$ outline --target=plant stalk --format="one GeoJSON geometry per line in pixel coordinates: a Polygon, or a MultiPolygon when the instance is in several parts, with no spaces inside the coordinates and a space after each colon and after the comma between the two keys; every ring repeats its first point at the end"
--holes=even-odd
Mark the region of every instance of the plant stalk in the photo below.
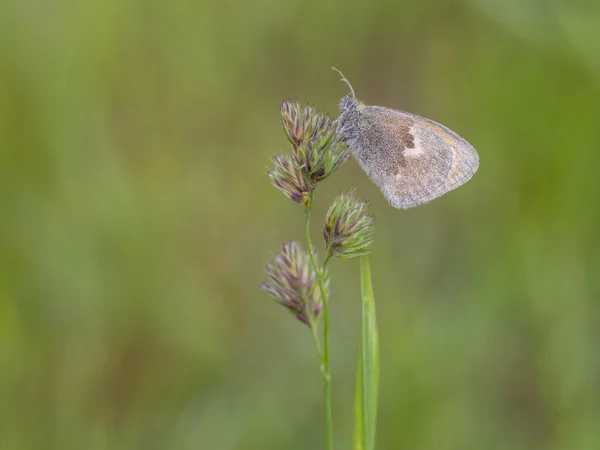
{"type": "Polygon", "coordinates": [[[305,230],[308,249],[312,266],[316,273],[318,285],[323,303],[323,350],[321,362],[321,370],[324,380],[324,407],[326,434],[326,450],[333,450],[332,408],[331,405],[331,386],[330,363],[329,352],[330,348],[329,341],[329,316],[328,299],[324,284],[325,269],[328,258],[324,262],[323,267],[319,268],[316,262],[315,252],[310,235],[310,214],[312,207],[313,199],[313,195],[311,195],[307,204],[306,209],[305,230]]]}

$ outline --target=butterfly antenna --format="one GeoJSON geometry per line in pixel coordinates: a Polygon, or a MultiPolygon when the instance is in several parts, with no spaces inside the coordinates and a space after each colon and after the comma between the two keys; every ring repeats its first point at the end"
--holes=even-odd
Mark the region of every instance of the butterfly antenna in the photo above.
{"type": "Polygon", "coordinates": [[[342,78],[341,80],[345,82],[348,85],[351,92],[352,96],[355,100],[355,97],[356,99],[354,91],[349,81],[348,81],[340,70],[334,67],[332,67],[332,69],[340,74],[342,78]]]}

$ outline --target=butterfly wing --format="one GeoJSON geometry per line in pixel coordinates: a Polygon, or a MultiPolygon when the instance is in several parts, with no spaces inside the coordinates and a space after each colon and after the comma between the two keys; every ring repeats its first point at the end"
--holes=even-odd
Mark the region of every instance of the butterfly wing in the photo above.
{"type": "Polygon", "coordinates": [[[376,183],[392,206],[402,209],[410,208],[430,201],[466,183],[477,170],[479,163],[477,152],[467,141],[446,127],[436,122],[410,113],[377,106],[366,106],[361,109],[357,126],[357,136],[351,147],[352,152],[369,177],[376,183]]]}

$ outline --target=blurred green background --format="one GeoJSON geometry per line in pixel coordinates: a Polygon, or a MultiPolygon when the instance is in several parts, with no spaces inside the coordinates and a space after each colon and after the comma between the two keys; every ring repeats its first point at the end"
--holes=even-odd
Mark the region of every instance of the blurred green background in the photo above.
{"type": "MultiPolygon", "coordinates": [[[[323,449],[321,378],[309,331],[259,290],[264,266],[285,239],[303,240],[303,210],[271,187],[265,174],[269,157],[288,148],[279,120],[280,100],[291,97],[336,116],[338,100],[348,89],[329,68],[334,64],[348,76],[361,100],[417,113],[445,124],[469,140],[479,151],[482,166],[470,183],[427,206],[406,211],[393,210],[352,160],[317,190],[312,238],[321,245],[321,219],[335,195],[356,185],[359,196],[370,199],[377,221],[377,246],[371,258],[379,318],[382,368],[378,448],[422,450],[539,449],[591,450],[600,449],[600,26],[600,3],[521,0],[419,1],[140,1],[130,0],[52,1],[8,0],[0,3],[0,449],[323,449]]],[[[358,260],[332,262],[332,360],[336,449],[351,449],[354,380],[360,309],[358,260]]]]}

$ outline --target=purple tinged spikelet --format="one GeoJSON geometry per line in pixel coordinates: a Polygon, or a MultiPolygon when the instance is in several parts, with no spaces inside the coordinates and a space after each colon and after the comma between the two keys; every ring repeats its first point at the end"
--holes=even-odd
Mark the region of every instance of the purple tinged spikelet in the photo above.
{"type": "Polygon", "coordinates": [[[292,145],[293,157],[297,165],[303,172],[308,183],[313,185],[329,176],[349,158],[349,153],[346,147],[338,141],[335,124],[333,120],[315,110],[312,106],[300,107],[298,103],[284,100],[281,107],[281,120],[288,139],[292,145]]]}
{"type": "Polygon", "coordinates": [[[374,242],[374,216],[368,212],[368,202],[359,200],[354,195],[354,190],[342,194],[335,199],[327,214],[324,232],[324,237],[328,256],[335,256],[339,258],[350,258],[364,255],[370,253],[374,242]]]}
{"type": "MultiPolygon", "coordinates": [[[[303,323],[310,326],[309,312],[316,320],[322,308],[322,299],[316,281],[316,274],[311,265],[309,255],[303,251],[298,243],[292,241],[282,244],[281,250],[266,267],[267,279],[262,283],[261,287],[267,294],[289,310],[303,323]]],[[[327,290],[329,285],[327,276],[324,282],[327,290]]]]}
{"type": "Polygon", "coordinates": [[[288,155],[278,155],[272,159],[273,167],[268,173],[271,183],[275,187],[287,197],[294,201],[305,205],[312,188],[307,182],[306,177],[303,171],[298,165],[295,159],[288,155]]]}

